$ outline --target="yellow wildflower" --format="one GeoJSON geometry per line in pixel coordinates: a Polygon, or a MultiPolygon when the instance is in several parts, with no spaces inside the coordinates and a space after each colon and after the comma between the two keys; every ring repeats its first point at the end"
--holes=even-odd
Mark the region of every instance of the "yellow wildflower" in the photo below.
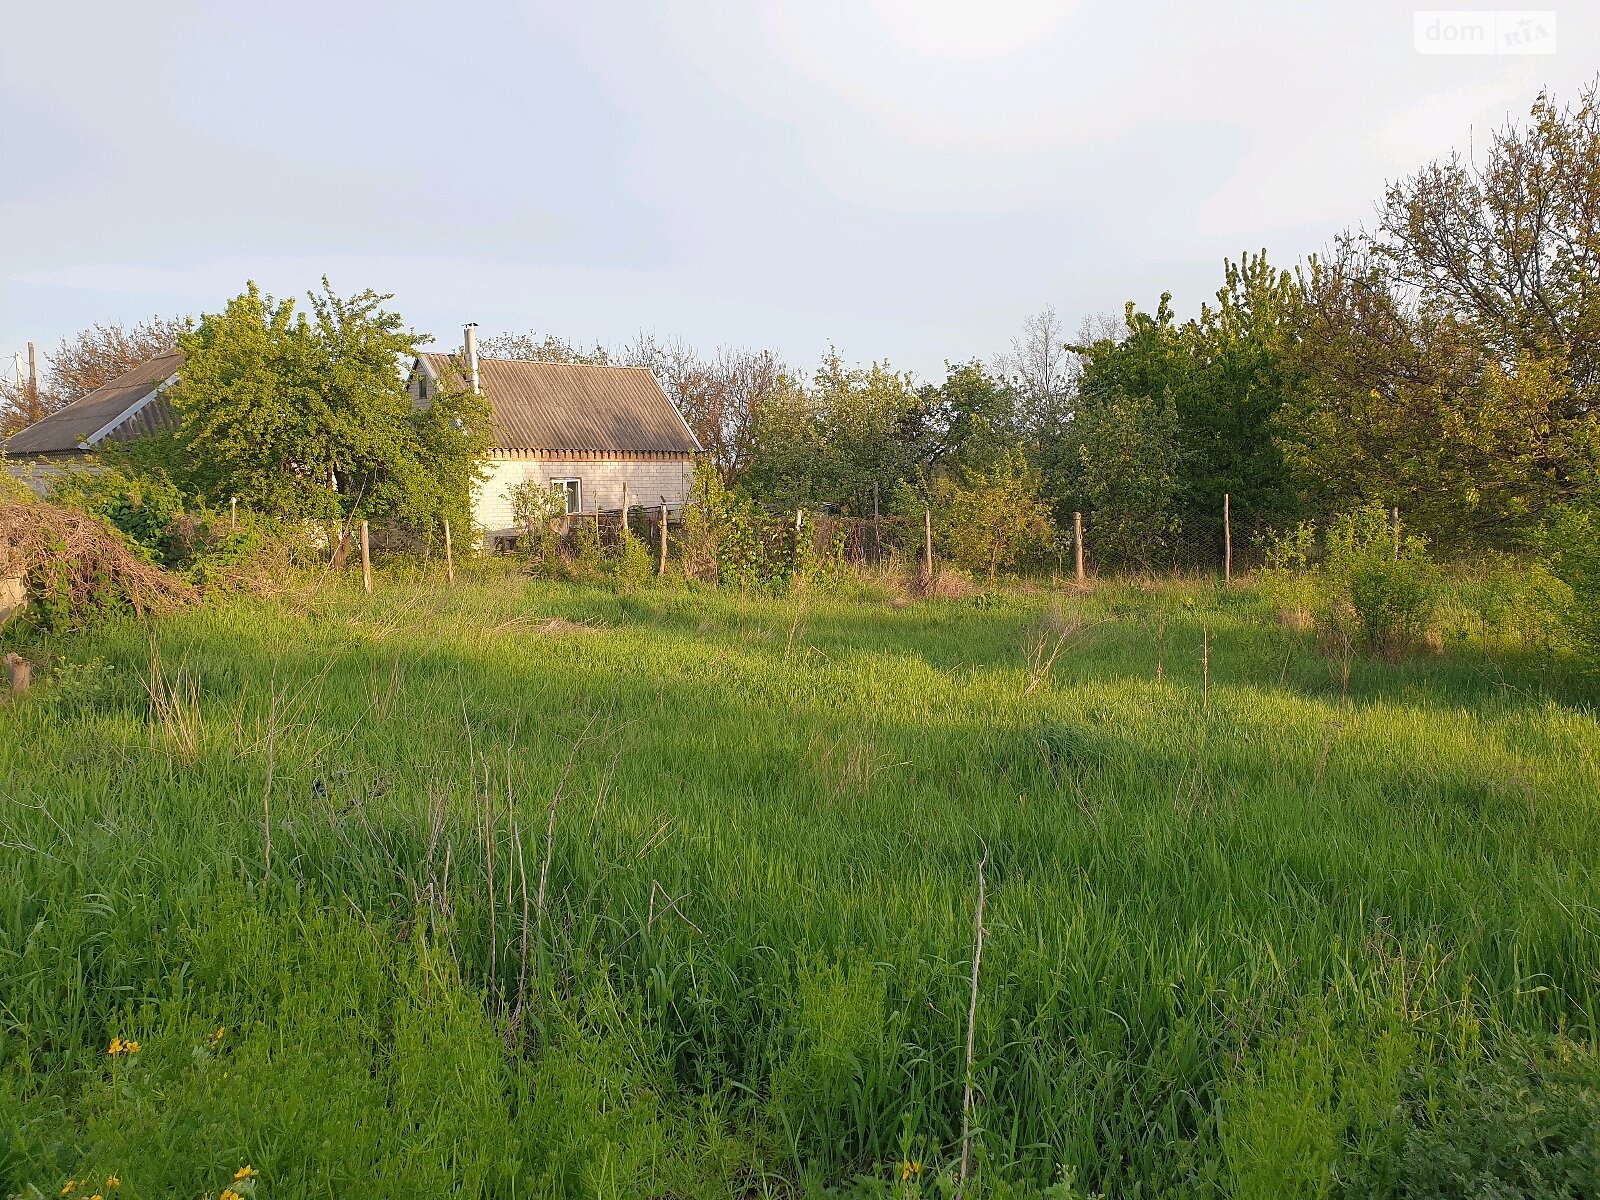
{"type": "Polygon", "coordinates": [[[208,1035],[208,1040],[213,1047],[219,1045],[226,1033],[226,1027],[218,1027],[214,1032],[208,1035]]]}
{"type": "Polygon", "coordinates": [[[107,1188],[114,1189],[120,1187],[121,1183],[120,1177],[115,1175],[111,1175],[106,1178],[105,1185],[107,1188]]]}
{"type": "Polygon", "coordinates": [[[63,1186],[60,1191],[59,1195],[66,1196],[72,1193],[77,1188],[77,1180],[69,1179],[63,1186]]]}
{"type": "Polygon", "coordinates": [[[233,1177],[235,1182],[251,1179],[259,1173],[251,1166],[247,1164],[237,1171],[233,1177]]]}
{"type": "Polygon", "coordinates": [[[219,1194],[219,1200],[243,1200],[242,1195],[230,1188],[226,1188],[219,1194]]]}
{"type": "Polygon", "coordinates": [[[922,1165],[919,1160],[910,1160],[901,1163],[901,1181],[905,1182],[920,1174],[922,1170],[922,1165]]]}
{"type": "Polygon", "coordinates": [[[103,1196],[99,1193],[95,1193],[89,1197],[89,1200],[104,1200],[103,1196]]]}
{"type": "Polygon", "coordinates": [[[120,1037],[113,1037],[108,1048],[108,1054],[114,1056],[123,1053],[124,1043],[120,1037]]]}

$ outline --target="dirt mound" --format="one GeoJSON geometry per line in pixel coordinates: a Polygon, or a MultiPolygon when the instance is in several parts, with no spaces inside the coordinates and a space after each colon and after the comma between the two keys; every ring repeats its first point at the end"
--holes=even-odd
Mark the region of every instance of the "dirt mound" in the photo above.
{"type": "Polygon", "coordinates": [[[119,534],[99,520],[76,510],[41,502],[0,501],[0,580],[23,580],[29,602],[67,607],[73,615],[122,604],[140,615],[167,610],[193,599],[196,593],[189,584],[140,557],[119,534]]]}

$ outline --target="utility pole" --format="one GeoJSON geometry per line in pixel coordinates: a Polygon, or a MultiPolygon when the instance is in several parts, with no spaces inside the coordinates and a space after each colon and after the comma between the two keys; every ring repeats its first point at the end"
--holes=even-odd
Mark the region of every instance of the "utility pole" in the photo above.
{"type": "Polygon", "coordinates": [[[41,417],[38,394],[36,354],[35,343],[31,340],[27,343],[28,357],[28,376],[26,406],[27,421],[30,425],[38,421],[41,417]]]}

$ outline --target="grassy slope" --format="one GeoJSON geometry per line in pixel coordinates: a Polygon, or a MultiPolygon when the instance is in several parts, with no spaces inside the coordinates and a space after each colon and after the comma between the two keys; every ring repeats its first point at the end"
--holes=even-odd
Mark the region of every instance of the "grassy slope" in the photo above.
{"type": "Polygon", "coordinates": [[[1600,1009],[1597,721],[1533,662],[1463,650],[1397,667],[1357,663],[1347,701],[1307,640],[1274,628],[1247,593],[1178,586],[1070,601],[1092,624],[1063,651],[1050,685],[1025,695],[1024,632],[1052,603],[1041,596],[891,607],[835,597],[777,601],[681,589],[639,595],[493,579],[468,585],[213,604],[144,628],[130,623],[54,643],[77,668],[0,711],[0,1113],[0,1194],[116,1172],[127,1195],[214,1194],[243,1161],[264,1171],[258,1195],[409,1194],[721,1195],[897,1178],[902,1159],[926,1164],[901,1192],[936,1192],[957,1151],[976,863],[987,847],[990,902],[977,1035],[978,1161],[989,1188],[1046,1186],[1067,1168],[1113,1194],[1319,1195],[1337,1165],[1384,1153],[1380,1122],[1408,1065],[1475,1061],[1507,1030],[1592,1032],[1600,1009]],[[546,903],[537,904],[550,801],[560,788],[546,903]],[[1201,622],[1212,643],[1209,712],[1199,690],[1201,622]],[[541,632],[530,616],[594,622],[593,632],[541,632]],[[141,1041],[133,1060],[105,1055],[112,1035],[141,1041]],[[146,695],[154,647],[167,716],[146,695]],[[263,802],[271,814],[272,870],[264,873],[263,802]]]}

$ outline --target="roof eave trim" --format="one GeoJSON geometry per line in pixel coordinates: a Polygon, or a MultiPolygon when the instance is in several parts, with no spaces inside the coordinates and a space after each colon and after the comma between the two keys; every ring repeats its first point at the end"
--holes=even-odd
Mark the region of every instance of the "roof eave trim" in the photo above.
{"type": "Polygon", "coordinates": [[[110,422],[80,442],[80,449],[87,451],[97,445],[112,432],[143,410],[168,388],[178,381],[178,373],[174,372],[151,389],[135,403],[124,410],[110,422]]]}

